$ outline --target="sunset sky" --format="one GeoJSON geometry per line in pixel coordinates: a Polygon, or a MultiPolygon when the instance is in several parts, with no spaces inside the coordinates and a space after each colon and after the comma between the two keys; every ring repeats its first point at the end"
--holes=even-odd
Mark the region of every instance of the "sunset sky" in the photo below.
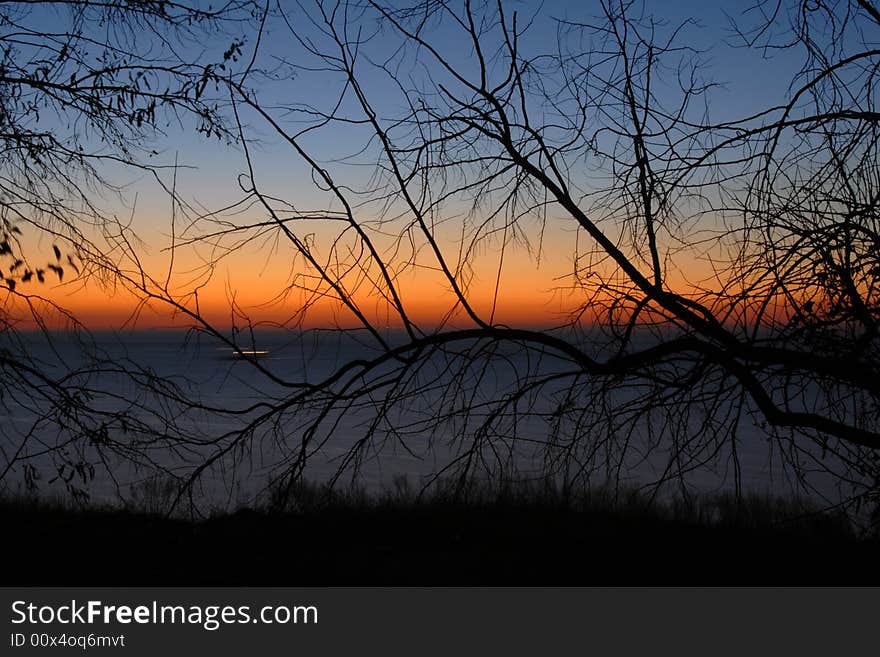
{"type": "MultiPolygon", "coordinates": [[[[171,264],[172,216],[176,243],[208,232],[198,215],[237,203],[243,195],[238,182],[246,167],[241,149],[217,140],[207,140],[187,126],[171,126],[151,147],[158,151],[155,162],[181,164],[174,185],[188,207],[171,208],[169,196],[148,176],[114,171],[108,176],[123,187],[120,196],[104,195],[103,204],[108,213],[131,225],[129,231],[141,240],[134,250],[145,271],[193,309],[196,289],[200,313],[222,326],[234,322],[232,302],[254,322],[287,323],[296,317],[307,297],[292,285],[305,270],[289,246],[274,234],[254,238],[226,257],[218,244],[204,243],[177,247],[171,264]]],[[[724,84],[712,92],[712,112],[718,118],[731,119],[783,100],[786,90],[778,81],[789,79],[799,60],[797,52],[769,53],[766,60],[759,51],[730,46],[734,42],[725,13],[736,14],[730,2],[647,2],[646,11],[673,24],[692,17],[698,24],[687,28],[683,41],[699,50],[705,77],[724,84]]],[[[507,246],[501,271],[495,321],[536,326],[557,324],[584,299],[570,287],[577,242],[581,251],[588,246],[560,209],[550,206],[542,239],[536,222],[529,228],[530,250],[517,243],[507,246]]],[[[158,302],[140,306],[136,297],[118,285],[102,285],[95,281],[72,280],[69,275],[61,285],[51,276],[44,287],[29,289],[74,312],[79,319],[94,328],[177,326],[190,325],[193,320],[158,302]]],[[[285,200],[301,211],[339,210],[339,204],[315,187],[310,169],[255,116],[242,117],[256,141],[251,151],[261,191],[285,200]]],[[[365,184],[373,172],[337,161],[361,149],[366,135],[360,127],[336,128],[304,138],[308,149],[341,181],[354,187],[365,184]]],[[[421,268],[404,270],[399,280],[401,294],[415,321],[437,323],[451,308],[449,285],[438,273],[421,268]]],[[[266,105],[331,102],[340,83],[330,75],[299,73],[296,78],[267,83],[258,90],[266,105]]],[[[556,46],[556,18],[586,19],[594,11],[577,1],[544,2],[523,44],[524,51],[551,52],[556,46]]],[[[469,292],[475,308],[489,317],[495,294],[501,242],[497,237],[477,250],[469,292]]],[[[711,274],[711,266],[695,253],[682,260],[670,261],[670,281],[685,288],[692,282],[704,282],[711,274]]],[[[260,61],[303,56],[282,29],[269,28],[260,49],[260,61]]],[[[305,318],[305,325],[357,325],[353,316],[336,302],[320,301],[305,318]]],[[[364,284],[355,295],[370,318],[382,323],[386,303],[364,284]]],[[[222,216],[241,225],[267,220],[263,209],[252,204],[222,216]]],[[[441,246],[454,267],[461,242],[455,228],[461,216],[441,236],[441,246]]],[[[338,228],[321,224],[302,228],[301,233],[320,247],[329,243],[338,228]]],[[[366,67],[363,86],[377,97],[377,106],[382,110],[387,82],[366,67]]],[[[433,37],[468,66],[468,48],[449,48],[450,34],[439,33],[433,37]]],[[[51,244],[44,239],[35,245],[36,253],[51,254],[51,244]]],[[[359,218],[375,219],[376,207],[359,209],[359,218]]],[[[122,256],[122,270],[134,272],[132,260],[122,256]]],[[[517,4],[523,15],[533,11],[531,4],[517,4]]],[[[165,184],[172,183],[171,173],[165,172],[165,184]]]]}

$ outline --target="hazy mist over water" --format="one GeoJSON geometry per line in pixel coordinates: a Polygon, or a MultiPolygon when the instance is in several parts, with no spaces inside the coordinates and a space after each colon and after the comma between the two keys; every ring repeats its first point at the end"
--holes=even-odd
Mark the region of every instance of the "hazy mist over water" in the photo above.
{"type": "MultiPolygon", "coordinates": [[[[318,383],[352,360],[374,358],[379,354],[365,332],[312,331],[306,332],[261,331],[252,342],[251,333],[239,332],[235,338],[242,351],[257,350],[262,372],[210,335],[154,328],[118,334],[94,332],[89,350],[104,363],[116,363],[177,385],[180,395],[205,407],[243,411],[238,414],[222,414],[168,405],[161,412],[173,416],[177,429],[207,443],[246,424],[262,407],[244,413],[243,409],[266,402],[281,403],[299,390],[284,383],[318,383]]],[[[437,402],[448,388],[451,374],[436,357],[423,368],[428,391],[389,413],[388,421],[370,425],[384,396],[379,392],[366,403],[324,423],[310,450],[304,475],[309,482],[331,481],[351,448],[370,426],[378,427],[372,445],[358,464],[356,479],[350,463],[338,485],[355,484],[376,492],[404,476],[417,488],[463,451],[460,417],[447,420],[432,433],[427,429],[436,422],[437,402]]],[[[265,489],[274,471],[298,457],[304,432],[315,415],[315,410],[284,415],[279,426],[266,424],[247,438],[229,460],[206,472],[195,494],[213,506],[227,508],[251,502],[265,489]]],[[[544,464],[542,448],[549,431],[559,389],[545,388],[530,400],[529,411],[516,418],[517,439],[508,453],[490,453],[485,466],[514,478],[538,478],[544,464]]],[[[743,415],[739,423],[737,453],[742,491],[791,497],[808,495],[793,489],[780,454],[758,425],[760,419],[743,415]]],[[[509,347],[478,377],[465,382],[476,399],[497,399],[509,392],[522,372],[539,367],[548,372],[565,366],[561,360],[509,347]]],[[[48,447],[66,438],[53,421],[34,423],[37,414],[6,400],[3,437],[4,468],[24,435],[32,431],[48,447]]],[[[90,362],[78,342],[65,334],[53,335],[50,343],[38,334],[23,333],[21,339],[48,374],[90,362]]],[[[634,443],[625,460],[591,479],[598,486],[610,473],[626,485],[648,484],[661,477],[669,459],[662,449],[649,452],[634,443]]],[[[116,412],[136,402],[148,409],[159,402],[148,396],[124,373],[103,373],[90,379],[98,408],[116,412]]],[[[154,475],[152,468],[112,462],[111,456],[106,462],[113,477],[99,466],[88,490],[93,500],[108,501],[130,492],[133,485],[154,475]]],[[[211,444],[191,445],[172,453],[160,442],[143,448],[153,463],[183,476],[216,450],[211,444]]],[[[706,493],[735,490],[731,459],[722,452],[710,463],[684,476],[691,490],[706,493]]],[[[61,482],[50,483],[55,467],[48,456],[35,455],[29,460],[42,472],[39,491],[58,491],[61,482]]],[[[836,499],[840,494],[831,478],[818,472],[812,482],[825,499],[836,499]]],[[[22,466],[16,463],[4,479],[8,489],[23,489],[22,466]]],[[[97,454],[85,453],[85,459],[101,464],[97,454]]],[[[158,413],[150,425],[161,432],[158,413]]],[[[392,343],[397,339],[392,330],[387,336],[392,343]]],[[[666,486],[675,491],[677,482],[666,486]]]]}

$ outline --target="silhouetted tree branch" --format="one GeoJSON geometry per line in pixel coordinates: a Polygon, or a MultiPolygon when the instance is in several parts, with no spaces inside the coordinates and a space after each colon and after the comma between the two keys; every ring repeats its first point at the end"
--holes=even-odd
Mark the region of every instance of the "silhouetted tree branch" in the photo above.
{"type": "MultiPolygon", "coordinates": [[[[442,454],[432,479],[506,478],[539,474],[566,488],[622,480],[636,464],[650,464],[656,490],[673,481],[686,493],[692,473],[713,468],[740,485],[743,444],[761,442],[801,490],[819,490],[813,475],[830,475],[847,505],[876,500],[878,480],[878,200],[876,78],[878,10],[870,1],[759,3],[734,23],[744,48],[801,53],[804,62],[787,89],[746,117],[727,117],[689,39],[690,21],[674,26],[651,16],[640,3],[604,0],[593,16],[556,21],[555,48],[542,47],[529,37],[535,20],[501,2],[316,2],[293,6],[280,3],[258,13],[257,48],[237,75],[165,61],[146,64],[141,78],[174,80],[170,100],[131,80],[125,93],[117,87],[127,63],[75,74],[32,75],[25,87],[68,108],[94,97],[114,118],[106,138],[128,141],[141,116],[151,126],[154,100],[203,118],[206,132],[235,139],[243,155],[240,204],[196,218],[170,247],[208,246],[217,262],[256,238],[274,237],[293,274],[278,296],[292,306],[286,326],[305,344],[310,312],[327,301],[339,307],[363,330],[338,338],[360,343],[357,354],[330,368],[279,370],[250,356],[237,337],[202,313],[196,292],[170,289],[167,278],[119,262],[138,263],[137,246],[119,231],[107,272],[145,300],[162,302],[247,360],[272,392],[232,409],[165,387],[160,395],[179,412],[174,431],[153,438],[156,448],[186,451],[194,465],[181,479],[178,502],[211,473],[232,471],[258,454],[277,491],[292,493],[318,453],[334,453],[338,481],[357,474],[364,463],[395,448],[423,460],[442,454]],[[514,252],[544,260],[565,257],[571,274],[557,292],[573,310],[551,330],[499,322],[498,302],[514,252]],[[281,195],[261,173],[255,133],[270,133],[310,175],[318,205],[281,195]],[[419,318],[425,280],[440,281],[447,293],[433,300],[440,320],[419,318]],[[223,90],[225,103],[206,106],[199,90],[209,84],[223,90]],[[222,429],[195,431],[200,416],[223,418],[222,429]],[[113,109],[134,92],[133,109],[113,109]],[[477,293],[481,287],[495,290],[488,304],[477,293]]],[[[138,21],[167,20],[171,29],[190,24],[150,9],[138,21]]],[[[232,315],[252,327],[246,313],[232,302],[232,315]]],[[[3,70],[11,85],[24,76],[3,70]]]]}
{"type": "Polygon", "coordinates": [[[316,184],[340,210],[326,221],[341,228],[322,250],[298,230],[313,216],[262,191],[246,140],[246,189],[311,273],[295,283],[313,298],[331,297],[347,307],[372,337],[377,359],[350,363],[335,375],[272,408],[249,429],[314,408],[314,422],[273,424],[283,445],[300,438],[299,454],[283,475],[295,482],[316,442],[321,446],[346,412],[373,416],[342,465],[353,466],[382,444],[448,438],[458,446],[449,467],[463,480],[480,470],[496,475],[512,467],[516,450],[537,448],[549,469],[569,485],[580,478],[620,473],[639,453],[661,454],[661,482],[714,462],[736,462],[745,421],[764,426],[798,476],[817,465],[859,489],[858,500],[875,486],[878,448],[876,306],[876,122],[873,67],[878,57],[864,31],[876,29],[870,3],[792,5],[797,17],[780,44],[775,25],[760,25],[747,46],[802,48],[808,58],[784,101],[742,119],[713,122],[712,92],[698,65],[700,53],[679,44],[688,25],[672,26],[654,20],[633,3],[604,2],[596,19],[559,21],[557,51],[530,55],[524,46],[529,22],[500,3],[422,3],[410,7],[318,2],[294,17],[279,9],[306,70],[319,70],[339,81],[339,93],[327,106],[291,105],[285,111],[302,117],[304,127],[293,127],[253,89],[230,84],[240,127],[243,112],[264,122],[312,169],[316,184]],[[541,240],[551,230],[569,230],[576,240],[569,293],[582,299],[578,311],[554,332],[502,326],[472,301],[472,271],[481,248],[491,245],[503,257],[515,242],[540,254],[541,240]],[[453,300],[437,329],[414,321],[401,279],[423,269],[442,276],[453,300]],[[364,135],[358,154],[326,165],[308,145],[316,134],[341,127],[364,135]],[[363,303],[383,298],[406,335],[402,345],[391,344],[363,303]],[[685,285],[680,281],[694,260],[710,266],[712,277],[685,285]],[[376,174],[364,185],[346,179],[346,165],[370,165],[376,174]],[[400,409],[421,398],[425,417],[400,427],[400,409]],[[495,369],[511,365],[512,352],[529,361],[503,384],[495,369]],[[306,16],[321,38],[298,28],[306,16]],[[441,226],[458,221],[453,242],[441,226]]]}
{"type": "Polygon", "coordinates": [[[176,428],[162,401],[180,397],[178,386],[150,375],[149,369],[106,352],[90,338],[77,317],[40,294],[44,283],[91,279],[111,288],[117,284],[119,245],[129,230],[108,197],[121,199],[121,188],[132,174],[147,174],[173,193],[163,172],[173,168],[153,146],[166,129],[192,128],[209,137],[234,139],[224,126],[222,100],[215,92],[217,80],[235,74],[247,27],[256,23],[264,10],[251,2],[235,0],[214,6],[161,1],[86,2],[72,1],[3,2],[0,7],[0,274],[3,302],[0,312],[0,396],[4,417],[0,480],[6,484],[15,470],[32,484],[46,458],[72,494],[85,495],[97,468],[116,469],[107,460],[122,457],[154,468],[151,444],[165,440],[174,451],[191,438],[176,428]],[[195,50],[193,41],[215,39],[215,47],[195,50]],[[69,330],[63,337],[52,332],[61,324],[69,330]]]}

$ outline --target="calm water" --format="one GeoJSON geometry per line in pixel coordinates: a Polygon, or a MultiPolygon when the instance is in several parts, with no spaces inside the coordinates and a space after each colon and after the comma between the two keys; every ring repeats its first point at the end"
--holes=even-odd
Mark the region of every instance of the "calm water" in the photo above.
{"type": "MultiPolygon", "coordinates": [[[[592,486],[613,478],[629,485],[650,484],[682,467],[689,489],[705,492],[734,489],[737,479],[743,490],[785,496],[816,496],[834,500],[840,495],[833,480],[817,470],[808,480],[815,490],[809,492],[795,486],[785,462],[792,457],[766,437],[757,420],[743,410],[737,417],[735,453],[729,440],[692,441],[675,450],[691,459],[671,459],[672,430],[649,420],[608,442],[588,414],[575,413],[565,397],[566,378],[521,394],[502,416],[493,416],[495,400],[508,399],[528,383],[528,372],[561,373],[567,365],[549,356],[509,349],[489,355],[471,352],[466,360],[454,354],[435,354],[411,374],[410,385],[392,383],[393,368],[379,368],[369,381],[353,381],[376,390],[353,401],[342,396],[325,418],[318,407],[292,406],[258,422],[267,404],[281,406],[303,391],[287,384],[319,384],[350,360],[375,358],[378,353],[363,333],[312,332],[304,333],[263,332],[255,341],[237,336],[241,348],[258,352],[261,371],[210,336],[156,329],[117,335],[98,333],[88,350],[66,336],[55,336],[51,345],[37,335],[24,335],[22,344],[5,344],[14,353],[24,349],[35,355],[39,371],[55,375],[81,367],[93,407],[107,414],[108,431],[119,444],[133,448],[125,457],[99,451],[70,427],[76,424],[58,416],[39,420],[42,404],[7,391],[2,412],[3,483],[12,490],[23,487],[28,463],[40,474],[40,490],[63,489],[58,466],[51,449],[59,449],[95,466],[95,476],[87,488],[92,498],[106,500],[127,494],[159,470],[185,477],[212,457],[217,460],[201,474],[195,496],[218,506],[241,504],[259,493],[277,472],[296,462],[306,447],[305,477],[312,481],[328,481],[337,476],[376,491],[404,475],[416,487],[452,463],[462,464],[469,458],[479,476],[538,477],[552,464],[557,481],[586,473],[592,486]],[[191,408],[170,398],[148,393],[145,382],[172,382],[183,399],[198,402],[203,408],[191,408]],[[127,430],[114,415],[125,411],[149,425],[158,438],[127,430]],[[396,390],[398,401],[376,420],[389,389],[396,390]],[[190,442],[172,449],[162,434],[185,436],[190,442]],[[137,378],[108,370],[115,363],[139,373],[137,378]],[[560,444],[548,450],[546,438],[559,428],[560,444]],[[582,438],[574,447],[566,441],[573,432],[582,438]],[[587,417],[586,423],[575,428],[576,417],[587,417]]],[[[695,412],[675,431],[678,441],[708,431],[706,413],[695,412]]],[[[603,399],[613,407],[624,407],[638,392],[622,388],[603,399]]],[[[723,405],[712,413],[730,413],[723,405]]]]}

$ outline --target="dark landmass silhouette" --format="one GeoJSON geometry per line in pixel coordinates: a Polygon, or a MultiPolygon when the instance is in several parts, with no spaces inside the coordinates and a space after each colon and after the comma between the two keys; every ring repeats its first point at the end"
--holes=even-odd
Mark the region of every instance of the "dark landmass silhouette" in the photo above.
{"type": "Polygon", "coordinates": [[[341,496],[331,499],[314,497],[293,510],[275,511],[246,509],[197,521],[141,512],[107,509],[77,510],[63,504],[8,499],[1,503],[9,562],[4,585],[264,585],[281,586],[382,585],[880,585],[880,538],[857,535],[844,517],[826,513],[779,521],[792,510],[786,503],[753,497],[738,507],[724,497],[706,498],[697,505],[655,507],[634,496],[622,504],[574,503],[539,497],[504,497],[467,503],[436,499],[421,501],[405,497],[374,499],[341,496]]]}

